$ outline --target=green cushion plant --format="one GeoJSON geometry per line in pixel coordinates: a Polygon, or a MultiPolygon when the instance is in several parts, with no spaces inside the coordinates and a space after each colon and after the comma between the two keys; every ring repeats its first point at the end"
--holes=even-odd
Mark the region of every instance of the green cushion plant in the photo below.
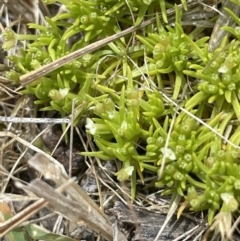
{"type": "MultiPolygon", "coordinates": [[[[92,0],[88,1],[78,0],[49,1],[49,3],[58,2],[66,6],[67,11],[46,19],[47,27],[29,23],[29,27],[38,31],[37,35],[18,35],[9,30],[5,32],[5,49],[12,47],[17,40],[28,40],[27,49],[20,51],[19,55],[9,57],[15,67],[6,75],[17,83],[21,75],[38,68],[63,56],[107,36],[117,33],[124,29],[133,25],[137,26],[149,16],[156,16],[156,21],[143,30],[139,30],[134,37],[133,44],[129,44],[132,40],[129,35],[109,44],[105,47],[65,65],[25,87],[22,93],[36,95],[35,103],[41,106],[41,111],[57,110],[63,117],[70,114],[73,99],[78,112],[75,123],[81,118],[86,118],[86,130],[98,147],[98,151],[81,153],[88,156],[96,156],[103,160],[120,160],[123,168],[115,174],[119,181],[131,180],[131,197],[136,196],[136,181],[137,175],[144,183],[144,169],[160,175],[160,167],[164,165],[160,180],[155,180],[156,187],[166,187],[164,194],[178,194],[184,197],[186,202],[192,210],[208,210],[208,223],[212,223],[215,215],[219,212],[236,213],[240,200],[240,169],[239,156],[240,128],[233,121],[240,122],[240,108],[239,101],[240,87],[239,28],[225,27],[235,38],[230,43],[226,37],[215,52],[208,52],[208,37],[195,38],[196,30],[187,35],[181,25],[182,13],[178,7],[162,0],[156,1],[138,1],[92,0]],[[168,24],[167,9],[175,8],[175,26],[168,24]],[[231,124],[232,128],[227,143],[221,138],[231,124]],[[192,90],[183,95],[186,84],[192,85],[192,90]],[[177,110],[173,103],[180,103],[181,108],[177,110]],[[80,37],[71,45],[74,36],[80,37]],[[155,13],[160,11],[163,20],[155,13]],[[201,125],[200,120],[204,120],[205,125],[201,125]],[[174,118],[176,110],[179,114],[174,118]],[[173,129],[169,128],[174,124],[173,129]]],[[[227,11],[240,27],[240,20],[231,10],[227,11]]]]}

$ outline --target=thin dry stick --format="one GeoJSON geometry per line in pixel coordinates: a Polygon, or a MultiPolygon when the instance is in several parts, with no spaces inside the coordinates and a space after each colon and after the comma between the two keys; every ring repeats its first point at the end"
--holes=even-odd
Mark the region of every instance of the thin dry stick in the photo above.
{"type": "Polygon", "coordinates": [[[69,178],[71,178],[72,174],[72,161],[73,145],[73,136],[74,126],[74,122],[75,114],[74,116],[75,110],[75,99],[73,99],[72,104],[72,109],[71,113],[72,111],[71,119],[70,134],[70,145],[69,152],[70,150],[69,161],[69,178]]]}
{"type": "Polygon", "coordinates": [[[71,121],[70,121],[64,130],[57,143],[51,153],[51,157],[53,155],[61,142],[69,129],[71,126],[71,121]]]}
{"type": "Polygon", "coordinates": [[[30,206],[24,209],[24,210],[17,214],[15,216],[3,223],[0,223],[0,238],[1,238],[16,227],[18,226],[34,214],[39,210],[45,206],[47,205],[47,201],[46,201],[42,198],[40,199],[30,206]]]}
{"type": "Polygon", "coordinates": [[[179,205],[181,198],[182,197],[178,194],[177,193],[176,197],[170,207],[166,218],[163,225],[162,226],[154,240],[154,241],[158,241],[160,236],[161,236],[161,235],[167,224],[170,220],[174,214],[179,205]]]}
{"type": "Polygon", "coordinates": [[[99,198],[100,208],[103,212],[104,210],[103,201],[101,187],[100,188],[99,178],[99,174],[98,176],[94,165],[94,164],[93,160],[90,158],[91,165],[91,169],[95,177],[96,182],[99,195],[99,198]]]}
{"type": "MultiPolygon", "coordinates": [[[[133,26],[127,29],[98,41],[91,44],[85,47],[75,51],[52,62],[35,70],[23,75],[20,77],[21,85],[24,86],[49,73],[74,60],[85,55],[94,51],[126,35],[134,32],[151,24],[155,21],[155,18],[145,21],[138,26],[136,27],[133,26]]],[[[175,13],[175,9],[169,9],[171,10],[167,10],[167,15],[171,15],[175,13]]],[[[192,7],[196,6],[199,2],[192,2],[191,4],[190,2],[188,7],[192,7]]],[[[179,8],[182,9],[182,5],[179,5],[179,8]]]]}
{"type": "MultiPolygon", "coordinates": [[[[0,132],[0,137],[9,137],[13,138],[17,141],[26,146],[26,147],[31,149],[37,152],[42,154],[50,160],[51,160],[52,163],[60,168],[62,172],[66,174],[66,172],[62,164],[60,163],[55,159],[43,151],[32,144],[28,142],[16,135],[8,131],[4,131],[0,132]]],[[[8,183],[13,174],[13,169],[14,171],[18,163],[16,162],[11,170],[11,171],[8,178],[6,182],[8,183]]],[[[3,189],[2,192],[4,191],[3,189]]]]}
{"type": "Polygon", "coordinates": [[[154,22],[155,20],[156,19],[152,19],[142,23],[140,26],[136,27],[131,27],[118,33],[98,41],[91,44],[85,47],[75,51],[52,62],[35,70],[23,75],[20,77],[21,85],[24,86],[45,75],[53,71],[70,62],[88,53],[90,53],[104,46],[109,43],[114,41],[141,28],[142,28],[154,22]]]}
{"type": "MultiPolygon", "coordinates": [[[[27,142],[27,141],[12,133],[8,131],[6,131],[0,132],[0,137],[12,137],[12,139],[0,147],[0,152],[14,141],[18,141],[19,142],[27,147],[21,154],[18,158],[16,162],[15,162],[7,179],[4,186],[1,191],[3,193],[4,193],[10,180],[10,178],[13,178],[13,174],[22,157],[24,156],[28,149],[29,148],[35,151],[36,152],[44,154],[56,165],[59,165],[63,172],[65,170],[62,164],[61,164],[56,160],[52,157],[44,152],[40,149],[33,145],[32,143],[39,138],[44,131],[43,129],[31,142],[27,142]]],[[[71,123],[69,123],[66,129],[60,138],[60,141],[66,133],[71,123]]],[[[60,144],[58,143],[57,143],[56,147],[60,144]]]]}
{"type": "Polygon", "coordinates": [[[0,116],[0,122],[11,123],[37,123],[54,124],[60,124],[69,123],[70,121],[70,119],[66,118],[32,118],[16,117],[12,117],[0,116]]]}
{"type": "MultiPolygon", "coordinates": [[[[10,219],[3,223],[0,223],[0,238],[1,238],[16,227],[17,227],[23,223],[26,220],[33,215],[42,208],[48,204],[48,203],[45,199],[41,198],[40,199],[19,213],[18,213],[10,219]]],[[[65,190],[74,180],[75,179],[69,179],[68,182],[64,183],[62,186],[57,189],[56,188],[56,192],[61,192],[65,190]]],[[[20,183],[16,183],[20,188],[24,188],[25,187],[24,185],[20,183]]]]}
{"type": "Polygon", "coordinates": [[[171,240],[174,241],[181,241],[179,240],[184,241],[190,240],[189,239],[196,230],[200,228],[198,227],[201,225],[198,225],[194,227],[181,235],[176,238],[177,239],[171,240]]]}
{"type": "Polygon", "coordinates": [[[232,226],[230,230],[227,230],[227,233],[228,237],[232,237],[232,236],[234,232],[237,228],[240,222],[240,216],[239,216],[232,226]]]}

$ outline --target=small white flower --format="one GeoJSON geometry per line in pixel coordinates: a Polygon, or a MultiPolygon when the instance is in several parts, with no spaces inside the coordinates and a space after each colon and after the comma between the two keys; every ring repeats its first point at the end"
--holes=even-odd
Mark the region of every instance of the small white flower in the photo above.
{"type": "Polygon", "coordinates": [[[227,193],[221,193],[220,195],[223,201],[228,205],[228,204],[233,197],[231,194],[227,193]]]}
{"type": "Polygon", "coordinates": [[[227,73],[227,71],[230,70],[226,67],[228,66],[222,65],[218,70],[219,73],[227,73]]]}
{"type": "Polygon", "coordinates": [[[59,89],[59,92],[61,95],[63,99],[68,93],[69,91],[69,88],[65,88],[63,89],[59,89]]]}
{"type": "Polygon", "coordinates": [[[89,129],[90,134],[93,135],[97,132],[96,131],[97,128],[95,124],[92,120],[93,119],[87,118],[86,121],[86,123],[85,127],[88,131],[89,129]]]}
{"type": "Polygon", "coordinates": [[[160,150],[165,157],[173,161],[176,160],[176,156],[175,153],[171,150],[173,149],[167,148],[162,147],[160,150]]]}
{"type": "Polygon", "coordinates": [[[228,210],[228,211],[233,212],[237,210],[239,205],[238,206],[238,202],[234,197],[234,196],[228,193],[221,193],[220,195],[222,200],[224,201],[227,206],[228,210]]]}
{"type": "Polygon", "coordinates": [[[134,170],[134,167],[132,166],[130,166],[125,168],[123,169],[122,169],[118,172],[114,175],[116,175],[118,180],[121,181],[125,181],[129,179],[129,176],[131,176],[134,170]]]}
{"type": "Polygon", "coordinates": [[[124,169],[126,173],[130,176],[131,176],[134,170],[134,167],[132,166],[130,166],[124,169]]]}
{"type": "Polygon", "coordinates": [[[108,116],[111,120],[112,119],[115,117],[116,111],[115,110],[113,111],[107,111],[108,116]]]}

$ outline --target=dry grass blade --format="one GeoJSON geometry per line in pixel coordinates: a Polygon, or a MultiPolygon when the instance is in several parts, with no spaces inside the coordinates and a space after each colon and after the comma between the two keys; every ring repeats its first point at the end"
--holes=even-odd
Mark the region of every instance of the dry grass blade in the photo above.
{"type": "Polygon", "coordinates": [[[69,123],[70,121],[70,119],[64,118],[28,118],[16,117],[12,117],[0,116],[0,122],[9,123],[35,123],[54,124],[58,124],[69,123]]]}
{"type": "MultiPolygon", "coordinates": [[[[70,196],[73,200],[71,200],[62,195],[58,193],[51,187],[45,183],[39,180],[33,180],[27,188],[35,194],[40,197],[42,197],[50,203],[55,209],[58,212],[70,220],[78,222],[82,220],[92,229],[96,232],[99,233],[108,240],[113,240],[113,231],[112,226],[110,222],[106,216],[99,208],[89,196],[84,192],[78,184],[74,183],[71,184],[66,191],[70,196]]],[[[45,178],[50,179],[60,186],[69,181],[68,177],[62,173],[60,169],[49,161],[46,157],[41,154],[37,154],[29,160],[29,165],[31,166],[43,175],[45,178]]],[[[125,241],[126,239],[123,234],[119,231],[117,233],[119,241],[125,241]]]]}
{"type": "Polygon", "coordinates": [[[234,26],[235,24],[233,19],[228,15],[224,9],[224,8],[228,8],[233,11],[233,13],[237,15],[238,16],[240,12],[240,7],[233,3],[229,0],[225,1],[224,2],[222,8],[222,15],[219,15],[218,20],[217,20],[212,33],[209,43],[209,51],[213,52],[215,49],[219,47],[224,37],[225,36],[229,34],[224,30],[220,29],[224,26],[234,26]]]}
{"type": "Polygon", "coordinates": [[[20,143],[33,150],[39,153],[41,153],[49,158],[50,158],[50,159],[54,164],[60,168],[62,172],[66,173],[64,167],[59,162],[49,155],[43,151],[32,144],[23,139],[17,135],[14,134],[9,131],[1,131],[0,133],[0,137],[8,137],[12,138],[20,143]]]}
{"type": "Polygon", "coordinates": [[[47,201],[44,200],[44,199],[40,199],[25,209],[21,212],[17,214],[12,218],[3,223],[0,223],[0,238],[1,238],[16,227],[17,227],[23,223],[26,220],[41,209],[42,208],[47,205],[47,201]]]}
{"type": "MultiPolygon", "coordinates": [[[[94,51],[126,35],[134,32],[151,24],[155,21],[156,21],[155,18],[145,21],[138,26],[136,27],[133,26],[113,35],[100,40],[89,45],[81,49],[75,51],[58,59],[57,60],[50,63],[35,70],[23,75],[20,77],[21,85],[24,86],[49,73],[74,60],[78,58],[94,51]]],[[[199,3],[195,2],[191,2],[193,3],[189,3],[189,8],[196,6],[199,3]]],[[[167,11],[167,15],[171,15],[175,13],[174,9],[172,9],[167,11]]],[[[182,5],[179,5],[179,8],[182,9],[182,5]]]]}
{"type": "Polygon", "coordinates": [[[146,21],[139,26],[137,27],[131,27],[121,32],[105,38],[103,39],[86,46],[86,47],[82,48],[62,57],[48,64],[28,73],[21,76],[20,79],[22,86],[24,86],[45,75],[53,71],[70,62],[82,56],[92,52],[104,46],[109,43],[114,41],[122,37],[148,25],[154,22],[155,18],[150,20],[146,21]]]}
{"type": "MultiPolygon", "coordinates": [[[[44,199],[42,198],[40,199],[28,207],[5,222],[4,223],[0,223],[0,238],[2,237],[15,228],[19,226],[30,217],[40,210],[40,209],[44,207],[49,203],[44,199]]],[[[73,180],[71,178],[68,182],[63,185],[56,190],[56,192],[61,192],[71,184],[73,180]]],[[[25,186],[20,183],[17,183],[18,187],[23,188],[24,190],[25,186]]]]}
{"type": "Polygon", "coordinates": [[[178,193],[177,195],[176,193],[175,198],[172,203],[170,207],[166,218],[164,223],[158,233],[155,239],[153,240],[155,241],[159,240],[159,238],[161,235],[163,231],[167,224],[175,213],[177,209],[181,199],[181,197],[178,193]]]}
{"type": "Polygon", "coordinates": [[[43,3],[42,0],[17,0],[19,1],[13,0],[0,0],[0,4],[1,3],[5,4],[8,9],[13,15],[18,17],[19,16],[22,22],[38,22],[41,14],[48,17],[49,13],[43,3]]]}

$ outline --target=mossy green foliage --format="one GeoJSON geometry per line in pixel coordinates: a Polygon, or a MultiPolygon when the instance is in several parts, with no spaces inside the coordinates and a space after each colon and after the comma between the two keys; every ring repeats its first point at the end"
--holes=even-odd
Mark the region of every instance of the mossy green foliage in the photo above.
{"type": "MultiPolygon", "coordinates": [[[[38,98],[34,103],[42,105],[42,110],[58,110],[63,117],[70,114],[73,99],[78,113],[77,120],[88,115],[86,129],[100,150],[81,154],[98,157],[103,160],[117,159],[122,162],[122,168],[116,175],[120,181],[131,180],[132,198],[136,196],[136,180],[137,176],[144,182],[144,169],[158,173],[164,157],[165,161],[161,180],[156,180],[156,186],[167,187],[165,194],[178,193],[184,197],[193,210],[209,210],[209,224],[217,212],[233,212],[237,210],[240,199],[240,173],[239,156],[240,128],[232,120],[240,121],[240,108],[239,101],[240,87],[239,28],[224,27],[236,37],[231,43],[225,38],[221,46],[212,53],[208,51],[208,37],[194,39],[191,34],[186,34],[181,26],[181,11],[175,5],[175,24],[173,28],[162,24],[157,14],[155,23],[136,33],[134,44],[128,45],[131,40],[129,35],[107,46],[70,63],[28,85],[22,93],[33,94],[38,98]],[[174,121],[176,108],[164,98],[161,91],[166,92],[171,99],[180,103],[185,110],[178,109],[179,114],[174,121]],[[223,135],[230,126],[231,128],[229,142],[225,142],[215,132],[223,135]],[[182,98],[184,87],[187,83],[193,86],[182,98]],[[202,118],[208,126],[198,124],[202,118]],[[169,133],[173,120],[174,129],[169,133]],[[170,133],[167,149],[166,142],[170,133]],[[195,119],[188,114],[195,115],[195,119]]],[[[160,10],[164,22],[167,22],[166,9],[174,6],[164,1],[108,1],[58,0],[69,10],[50,19],[46,18],[47,26],[40,26],[34,23],[28,26],[38,30],[36,37],[26,36],[26,39],[32,38],[32,42],[27,44],[27,51],[21,51],[20,55],[10,57],[15,69],[8,73],[8,77],[18,82],[19,75],[26,73],[99,39],[113,34],[133,25],[139,25],[147,16],[154,15],[160,10]],[[83,35],[71,46],[71,39],[78,34],[83,35]]],[[[11,47],[13,38],[23,40],[22,36],[6,32],[5,35],[10,44],[4,47],[11,47]]],[[[229,12],[239,25],[239,19],[229,10],[229,12]]]]}

